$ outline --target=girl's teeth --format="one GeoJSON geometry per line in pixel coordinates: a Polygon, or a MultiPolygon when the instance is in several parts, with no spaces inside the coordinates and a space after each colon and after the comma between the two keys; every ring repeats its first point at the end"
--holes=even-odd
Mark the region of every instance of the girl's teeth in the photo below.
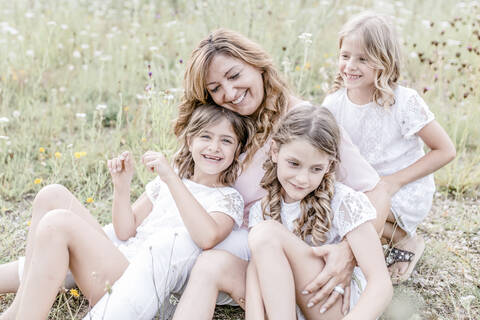
{"type": "Polygon", "coordinates": [[[233,104],[238,104],[242,101],[243,101],[244,98],[246,94],[246,90],[238,99],[232,101],[233,104]]]}

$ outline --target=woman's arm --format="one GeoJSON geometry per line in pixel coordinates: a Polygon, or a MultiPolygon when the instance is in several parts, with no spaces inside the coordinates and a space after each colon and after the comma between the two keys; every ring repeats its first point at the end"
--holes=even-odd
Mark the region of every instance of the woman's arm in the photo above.
{"type": "Polygon", "coordinates": [[[113,202],[112,207],[112,220],[115,232],[117,236],[120,240],[126,240],[136,235],[136,229],[151,211],[153,206],[150,200],[145,193],[138,198],[132,206],[130,202],[130,190],[131,182],[134,172],[134,163],[130,152],[124,152],[119,156],[108,161],[108,168],[110,172],[114,186],[113,202]]]}
{"type": "Polygon", "coordinates": [[[388,185],[388,192],[392,195],[396,193],[400,188],[409,183],[419,179],[439,169],[454,159],[456,155],[455,147],[448,135],[438,122],[433,120],[420,130],[417,134],[431,150],[428,153],[409,166],[391,175],[382,177],[382,181],[388,185]]]}
{"type": "Polygon", "coordinates": [[[204,250],[213,248],[217,244],[226,238],[233,228],[234,224],[234,219],[222,212],[208,213],[200,204],[190,192],[179,177],[174,171],[165,158],[161,153],[148,151],[142,158],[145,165],[149,168],[153,168],[167,185],[176,204],[183,221],[192,238],[197,245],[204,250]]]}
{"type": "Polygon", "coordinates": [[[348,233],[347,232],[346,238],[351,247],[360,268],[365,276],[367,281],[367,285],[355,307],[351,311],[344,319],[376,319],[381,315],[388,305],[393,295],[393,288],[384,259],[380,241],[376,232],[373,226],[369,221],[360,225],[348,233]]]}

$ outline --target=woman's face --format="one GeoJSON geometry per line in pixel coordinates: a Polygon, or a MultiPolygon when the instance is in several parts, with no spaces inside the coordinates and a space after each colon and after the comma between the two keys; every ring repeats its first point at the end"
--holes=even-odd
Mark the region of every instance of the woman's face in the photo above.
{"type": "Polygon", "coordinates": [[[216,54],[213,58],[209,67],[206,78],[206,86],[209,93],[216,104],[236,112],[241,115],[250,115],[254,113],[262,103],[264,96],[264,89],[262,73],[260,70],[248,64],[241,60],[222,54],[216,54]]]}

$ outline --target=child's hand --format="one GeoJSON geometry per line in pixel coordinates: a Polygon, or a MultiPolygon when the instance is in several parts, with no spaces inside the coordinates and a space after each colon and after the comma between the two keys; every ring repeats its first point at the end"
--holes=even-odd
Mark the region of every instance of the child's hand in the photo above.
{"type": "Polygon", "coordinates": [[[165,157],[161,152],[147,151],[142,157],[142,162],[151,172],[155,172],[159,175],[161,179],[165,181],[168,177],[175,173],[165,157]]]}
{"type": "Polygon", "coordinates": [[[125,151],[117,157],[112,159],[108,160],[107,165],[113,181],[114,186],[118,186],[129,185],[133,177],[135,171],[134,166],[134,161],[129,151],[125,151]]]}
{"type": "Polygon", "coordinates": [[[384,185],[385,189],[391,197],[402,187],[401,183],[399,183],[395,177],[395,174],[391,174],[393,175],[383,176],[381,178],[380,183],[382,183],[384,185]]]}

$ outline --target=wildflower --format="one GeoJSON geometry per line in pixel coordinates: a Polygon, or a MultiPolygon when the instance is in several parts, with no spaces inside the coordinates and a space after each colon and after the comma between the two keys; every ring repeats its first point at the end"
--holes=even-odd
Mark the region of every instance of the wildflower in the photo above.
{"type": "Polygon", "coordinates": [[[88,197],[86,200],[87,203],[93,203],[94,201],[95,200],[91,197],[88,197]]]}
{"type": "Polygon", "coordinates": [[[0,117],[0,123],[8,123],[9,121],[10,120],[6,117],[0,117]]]}
{"type": "Polygon", "coordinates": [[[42,178],[38,178],[34,180],[34,184],[41,184],[43,180],[42,178]]]}
{"type": "Polygon", "coordinates": [[[57,159],[61,158],[62,154],[59,152],[55,152],[54,157],[55,155],[56,160],[57,159]]]}
{"type": "Polygon", "coordinates": [[[298,64],[295,68],[295,71],[300,71],[301,69],[299,65],[298,64]]]}
{"type": "Polygon", "coordinates": [[[79,51],[75,50],[72,55],[73,55],[74,58],[81,58],[81,53],[79,51]]]}
{"type": "Polygon", "coordinates": [[[40,147],[39,150],[40,153],[45,153],[45,149],[42,147],[40,147]]]}
{"type": "Polygon", "coordinates": [[[80,295],[77,289],[72,289],[74,288],[70,289],[69,294],[70,292],[70,295],[76,298],[78,298],[80,295]]]}
{"type": "Polygon", "coordinates": [[[76,118],[85,118],[86,116],[86,114],[84,113],[76,113],[76,118]]]}
{"type": "Polygon", "coordinates": [[[129,106],[125,106],[123,109],[124,112],[127,112],[129,110],[129,106]]]}
{"type": "Polygon", "coordinates": [[[56,26],[56,22],[54,21],[49,21],[48,20],[47,25],[52,26],[56,26]]]}
{"type": "Polygon", "coordinates": [[[83,151],[79,152],[75,152],[74,154],[74,157],[77,159],[81,159],[79,158],[86,156],[87,153],[83,151]]]}
{"type": "Polygon", "coordinates": [[[142,137],[141,141],[144,142],[146,142],[148,140],[144,137],[142,137]]]}
{"type": "Polygon", "coordinates": [[[181,65],[183,63],[183,59],[180,59],[179,62],[181,65]]]}
{"type": "Polygon", "coordinates": [[[31,220],[28,220],[26,223],[29,228],[31,225],[31,220]]]}
{"type": "Polygon", "coordinates": [[[104,104],[99,104],[98,106],[97,104],[96,110],[99,111],[104,110],[108,107],[104,104]]]}

